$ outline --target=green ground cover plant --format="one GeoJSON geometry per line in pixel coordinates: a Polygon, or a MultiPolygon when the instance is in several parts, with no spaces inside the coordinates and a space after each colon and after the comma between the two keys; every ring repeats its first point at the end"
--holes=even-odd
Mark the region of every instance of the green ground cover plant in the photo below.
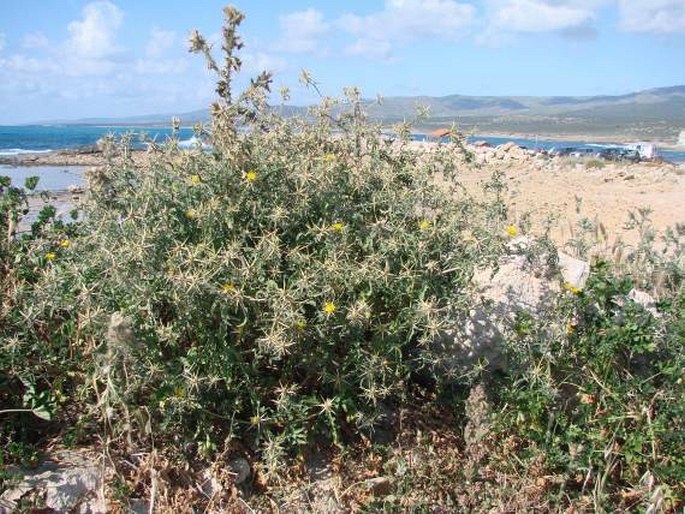
{"type": "MultiPolygon", "coordinates": [[[[681,234],[671,231],[667,252],[652,251],[645,223],[643,244],[619,263],[596,262],[587,288],[564,290],[543,320],[520,315],[505,333],[509,367],[495,372],[483,361],[472,367],[448,368],[432,343],[443,331],[463,326],[476,299],[471,278],[477,266],[494,266],[519,229],[508,222],[501,176],[483,177],[488,199],[475,202],[458,186],[460,166],[473,166],[460,140],[425,156],[408,145],[408,124],[398,127],[399,141],[385,142],[378,126],[366,122],[359,91],[350,87],[341,101],[325,97],[306,119],[283,118],[267,102],[272,77],[263,73],[238,95],[231,88],[240,68],[238,27],[244,16],[231,7],[224,9],[223,63],[217,62],[203,36],[194,32],[190,50],[204,55],[218,79],[212,126],[197,129],[212,139],[213,151],[180,152],[174,143],[153,148],[149,167],[133,167],[128,139],[107,141],[107,165],[89,173],[89,197],[75,223],[64,224],[48,206],[27,235],[12,234],[22,214],[26,192],[1,179],[2,283],[0,378],[0,446],[4,463],[36,460],[38,450],[57,434],[68,444],[102,447],[114,466],[112,500],[124,506],[131,495],[150,495],[151,467],[165,465],[168,487],[206,507],[210,499],[190,494],[191,470],[226,465],[229,456],[246,455],[255,467],[255,502],[280,501],[301,457],[326,447],[336,455],[358,455],[368,468],[402,477],[383,499],[340,494],[341,505],[363,509],[493,508],[499,505],[550,509],[676,509],[683,502],[683,454],[685,304],[681,234]],[[412,430],[441,434],[430,444],[417,435],[426,468],[411,467],[395,444],[408,434],[397,428],[395,443],[371,443],[379,430],[409,410],[412,430]],[[658,283],[658,316],[626,299],[631,289],[658,283]],[[535,491],[517,498],[518,490],[501,486],[502,476],[532,483],[535,491]],[[445,471],[439,487],[421,478],[433,462],[445,471]],[[134,454],[147,456],[134,473],[128,467],[134,454]]],[[[318,91],[315,81],[305,72],[302,82],[318,91]]],[[[550,242],[543,242],[536,253],[549,252],[550,242]]]]}

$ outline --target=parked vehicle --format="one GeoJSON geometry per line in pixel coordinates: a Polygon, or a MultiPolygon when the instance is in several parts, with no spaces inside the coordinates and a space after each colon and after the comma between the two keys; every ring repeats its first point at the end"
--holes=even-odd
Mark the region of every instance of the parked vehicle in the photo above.
{"type": "Polygon", "coordinates": [[[601,158],[612,161],[626,161],[639,162],[641,158],[638,150],[627,148],[615,147],[603,149],[599,154],[601,158]]]}
{"type": "Polygon", "coordinates": [[[576,149],[573,147],[560,147],[562,148],[553,147],[547,152],[551,156],[568,156],[572,154],[576,149]]]}

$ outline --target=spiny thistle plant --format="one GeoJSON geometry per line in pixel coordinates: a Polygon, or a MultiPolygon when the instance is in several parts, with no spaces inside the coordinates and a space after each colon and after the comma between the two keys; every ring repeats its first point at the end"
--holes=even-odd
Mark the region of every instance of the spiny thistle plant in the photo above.
{"type": "MultiPolygon", "coordinates": [[[[486,248],[497,249],[505,239],[474,220],[480,206],[467,198],[456,201],[450,188],[438,188],[432,176],[436,166],[401,143],[385,143],[378,127],[366,122],[358,89],[348,89],[341,110],[334,113],[332,100],[324,99],[313,120],[283,119],[266,105],[271,75],[262,74],[237,96],[231,85],[242,64],[236,54],[242,45],[236,29],[244,17],[231,7],[225,9],[224,64],[217,64],[205,39],[196,31],[191,38],[191,51],[203,54],[219,78],[211,128],[212,152],[178,152],[171,144],[143,170],[134,168],[126,151],[89,178],[90,195],[79,237],[55,253],[42,243],[33,246],[41,276],[31,292],[37,296],[30,309],[12,321],[23,342],[16,350],[43,360],[41,346],[57,332],[67,355],[79,355],[80,374],[78,394],[96,403],[88,415],[100,420],[109,440],[132,444],[132,436],[150,433],[199,442],[205,456],[234,437],[278,455],[297,449],[317,438],[339,443],[360,430],[371,430],[382,412],[378,404],[403,402],[415,377],[424,374],[435,382],[431,342],[441,330],[462,321],[468,312],[471,270],[486,248]],[[124,319],[128,337],[116,337],[114,326],[122,327],[124,319]],[[468,228],[470,240],[460,236],[468,228]]],[[[443,170],[454,174],[461,157],[448,149],[442,153],[443,170]]]]}

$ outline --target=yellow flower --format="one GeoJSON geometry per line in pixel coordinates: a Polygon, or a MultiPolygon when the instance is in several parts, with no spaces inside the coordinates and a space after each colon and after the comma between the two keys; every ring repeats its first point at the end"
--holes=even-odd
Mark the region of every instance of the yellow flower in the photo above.
{"type": "Polygon", "coordinates": [[[201,183],[202,181],[200,176],[198,175],[191,175],[189,179],[190,184],[193,185],[197,185],[201,183]]]}
{"type": "Polygon", "coordinates": [[[256,181],[257,177],[257,172],[253,170],[252,170],[245,173],[245,177],[244,177],[247,182],[252,183],[256,181]]]}
{"type": "Polygon", "coordinates": [[[336,305],[332,302],[325,302],[323,306],[323,311],[328,315],[330,315],[334,313],[336,309],[336,305]]]}
{"type": "Polygon", "coordinates": [[[70,242],[68,239],[64,239],[60,242],[60,246],[63,248],[67,248],[70,246],[70,242]]]}
{"type": "Polygon", "coordinates": [[[332,229],[337,232],[341,232],[344,228],[344,224],[340,222],[336,222],[331,225],[331,227],[332,229]]]}
{"type": "Polygon", "coordinates": [[[336,155],[332,153],[327,153],[323,155],[323,160],[328,163],[330,163],[336,161],[336,155]]]}
{"type": "Polygon", "coordinates": [[[234,284],[230,283],[226,283],[221,286],[221,290],[225,293],[231,293],[236,290],[234,284]]]}
{"type": "Polygon", "coordinates": [[[250,423],[251,425],[256,427],[260,426],[262,421],[261,417],[257,415],[254,415],[250,417],[250,423]]]}
{"type": "Polygon", "coordinates": [[[185,215],[188,219],[192,220],[197,218],[198,216],[198,214],[196,210],[194,209],[190,209],[186,211],[185,215]]]}
{"type": "Polygon", "coordinates": [[[573,324],[571,323],[567,323],[566,326],[566,332],[569,336],[573,334],[575,330],[575,328],[573,324]]]}
{"type": "Polygon", "coordinates": [[[581,289],[572,285],[571,283],[565,282],[563,286],[565,290],[569,291],[573,294],[579,294],[581,291],[581,289]]]}
{"type": "Polygon", "coordinates": [[[47,261],[52,261],[56,258],[56,254],[52,252],[48,252],[45,257],[47,261]]]}
{"type": "Polygon", "coordinates": [[[423,219],[417,223],[420,230],[426,230],[430,228],[431,224],[431,223],[429,220],[423,219]]]}
{"type": "Polygon", "coordinates": [[[507,226],[506,231],[507,235],[512,238],[515,237],[519,234],[519,230],[518,229],[515,225],[511,224],[512,225],[507,226]]]}

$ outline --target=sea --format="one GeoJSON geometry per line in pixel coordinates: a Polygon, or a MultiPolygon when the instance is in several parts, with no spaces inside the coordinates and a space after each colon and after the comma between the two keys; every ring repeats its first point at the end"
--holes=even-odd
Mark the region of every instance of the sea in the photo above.
{"type": "MultiPolygon", "coordinates": [[[[173,134],[171,127],[109,126],[75,125],[23,125],[21,126],[0,126],[0,156],[14,156],[26,153],[48,152],[63,149],[71,149],[95,145],[99,139],[110,134],[118,136],[132,133],[134,146],[144,146],[140,139],[143,134],[160,144],[166,142],[173,134]]],[[[181,140],[189,140],[193,134],[192,128],[181,128],[176,135],[181,140]]]]}
{"type": "MultiPolygon", "coordinates": [[[[21,126],[0,126],[0,157],[10,157],[28,153],[48,152],[61,149],[72,149],[95,145],[99,139],[110,134],[117,136],[131,134],[134,147],[145,148],[141,136],[144,135],[160,144],[167,143],[174,134],[170,127],[111,126],[75,125],[23,125],[21,126]]],[[[15,183],[22,182],[28,175],[37,175],[41,177],[40,188],[55,191],[66,190],[70,185],[83,185],[82,170],[77,167],[51,166],[24,168],[5,165],[0,165],[0,175],[9,175],[15,183]]],[[[572,147],[579,150],[608,148],[615,145],[603,143],[597,144],[590,141],[558,141],[551,139],[532,139],[472,136],[469,141],[486,141],[494,146],[511,141],[520,146],[530,149],[549,150],[553,148],[565,148],[572,147]]],[[[658,155],[668,161],[685,165],[685,151],[658,149],[658,155]]],[[[176,136],[182,146],[194,145],[193,128],[186,127],[177,131],[176,136]]],[[[426,140],[425,134],[414,134],[413,140],[426,140]]]]}
{"type": "MultiPolygon", "coordinates": [[[[128,134],[132,135],[132,147],[144,148],[143,137],[161,144],[168,142],[174,134],[171,127],[107,126],[77,125],[23,125],[21,126],[0,126],[0,157],[12,157],[24,154],[48,153],[55,150],[80,148],[93,146],[103,137],[111,134],[118,137],[128,134]]],[[[0,165],[0,175],[10,176],[13,184],[22,185],[29,176],[39,176],[38,190],[45,190],[57,192],[65,191],[73,186],[82,187],[86,184],[83,174],[84,168],[77,166],[32,166],[28,167],[5,165],[0,165]]],[[[194,133],[192,128],[180,128],[175,135],[181,142],[191,146],[194,133]]]]}

